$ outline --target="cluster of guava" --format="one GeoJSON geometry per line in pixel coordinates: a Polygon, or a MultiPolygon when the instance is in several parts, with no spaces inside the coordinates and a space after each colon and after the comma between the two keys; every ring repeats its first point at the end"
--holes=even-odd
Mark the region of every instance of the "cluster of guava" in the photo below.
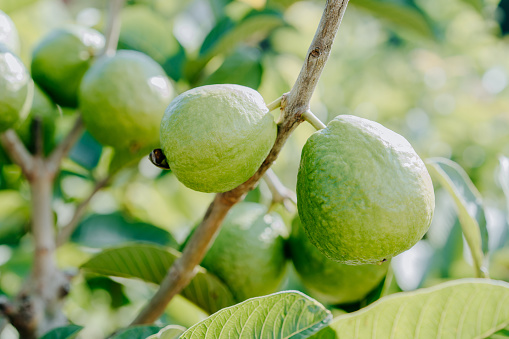
{"type": "MultiPolygon", "coordinates": [[[[203,261],[203,265],[229,285],[237,301],[272,292],[278,288],[285,273],[286,257],[289,253],[306,288],[321,301],[333,304],[351,302],[361,299],[382,280],[391,258],[413,246],[429,228],[434,208],[434,195],[431,180],[423,162],[404,138],[375,122],[352,116],[338,116],[324,129],[313,134],[303,148],[297,183],[298,212],[288,244],[289,251],[285,251],[284,228],[280,219],[258,204],[244,203],[237,206],[229,213],[216,241],[203,261]]],[[[135,155],[146,154],[154,147],[162,147],[152,154],[153,162],[170,169],[185,186],[201,192],[226,192],[247,181],[260,167],[271,150],[277,137],[278,128],[261,95],[255,90],[237,85],[209,85],[188,90],[173,99],[173,88],[161,66],[149,56],[141,52],[121,50],[112,55],[102,53],[105,43],[104,38],[99,32],[86,28],[71,27],[54,31],[44,38],[34,50],[31,68],[33,79],[48,96],[60,106],[76,108],[80,111],[88,131],[100,142],[122,152],[135,155]]],[[[22,63],[8,48],[16,48],[15,28],[5,14],[1,13],[0,23],[6,22],[0,29],[0,132],[13,127],[26,116],[32,103],[32,80],[22,63]]]]}

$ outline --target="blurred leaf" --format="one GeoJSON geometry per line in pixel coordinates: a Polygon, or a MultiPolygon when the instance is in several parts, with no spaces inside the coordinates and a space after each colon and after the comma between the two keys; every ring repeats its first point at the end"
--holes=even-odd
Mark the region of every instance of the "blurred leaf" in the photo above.
{"type": "Polygon", "coordinates": [[[5,12],[8,13],[13,11],[18,10],[25,6],[32,4],[38,1],[39,0],[0,0],[0,9],[5,12]]]}
{"type": "Polygon", "coordinates": [[[485,338],[509,324],[509,284],[505,282],[485,279],[463,279],[449,282],[430,288],[418,290],[413,292],[402,292],[385,297],[364,309],[350,314],[342,315],[334,319],[330,325],[311,338],[319,339],[348,338],[372,338],[374,333],[380,338],[485,338]]]}
{"type": "Polygon", "coordinates": [[[113,308],[118,308],[122,306],[129,305],[130,301],[125,294],[123,290],[124,285],[111,279],[107,277],[94,275],[93,277],[85,277],[86,283],[89,289],[93,291],[100,289],[106,291],[110,295],[111,301],[110,306],[113,308]]]}
{"type": "Polygon", "coordinates": [[[82,326],[74,325],[68,325],[70,326],[61,327],[54,329],[47,333],[39,339],[71,339],[76,337],[77,335],[83,328],[82,326]]]}
{"type": "Polygon", "coordinates": [[[69,154],[70,159],[77,163],[85,168],[90,170],[96,167],[99,161],[102,151],[102,146],[86,131],[79,140],[74,146],[71,150],[69,154]]]}
{"type": "Polygon", "coordinates": [[[258,88],[261,82],[263,69],[260,59],[260,54],[258,50],[251,48],[241,48],[226,58],[221,66],[204,81],[202,85],[215,84],[236,84],[246,86],[254,89],[258,88]]]}
{"type": "Polygon", "coordinates": [[[501,14],[497,17],[499,17],[499,22],[502,33],[504,35],[509,33],[509,0],[500,0],[499,5],[498,3],[497,11],[501,14]]]}
{"type": "Polygon", "coordinates": [[[113,339],[144,339],[153,334],[158,332],[161,328],[159,326],[149,325],[142,325],[140,326],[135,326],[122,330],[118,332],[114,335],[109,338],[113,339]]]}
{"type": "Polygon", "coordinates": [[[224,9],[226,5],[232,2],[232,0],[209,0],[210,6],[214,15],[217,21],[218,20],[225,16],[225,11],[224,9]]]}
{"type": "MultiPolygon", "coordinates": [[[[118,248],[107,249],[95,256],[82,266],[85,271],[103,275],[116,276],[128,278],[138,278],[148,282],[159,284],[162,281],[168,270],[176,259],[182,254],[174,249],[168,248],[168,249],[152,245],[132,245],[118,248]]],[[[213,313],[222,308],[233,305],[235,302],[232,295],[227,286],[214,275],[208,272],[204,268],[199,267],[198,272],[189,285],[182,291],[182,295],[209,313],[213,313]]]]}
{"type": "Polygon", "coordinates": [[[0,244],[16,244],[27,231],[28,225],[30,218],[30,209],[28,201],[25,200],[19,192],[12,190],[2,190],[0,193],[0,244]]]}
{"type": "Polygon", "coordinates": [[[182,334],[181,339],[224,338],[305,338],[314,333],[330,322],[332,315],[325,307],[313,299],[299,292],[280,292],[266,296],[249,299],[241,303],[218,312],[201,322],[195,325],[182,334]]]}
{"type": "Polygon", "coordinates": [[[158,227],[145,223],[128,221],[121,213],[117,213],[102,215],[103,214],[92,215],[81,222],[73,234],[70,240],[84,246],[95,248],[102,248],[134,241],[151,243],[178,248],[179,245],[170,233],[158,227]]]}
{"type": "Polygon", "coordinates": [[[270,10],[257,11],[253,10],[237,23],[234,23],[232,19],[226,17],[219,21],[213,29],[209,33],[201,46],[198,59],[190,62],[186,66],[186,71],[188,78],[193,79],[213,57],[221,53],[225,53],[234,48],[241,42],[253,38],[259,41],[266,37],[272,30],[283,25],[284,23],[281,13],[270,10]]]}
{"type": "Polygon", "coordinates": [[[186,330],[184,327],[177,325],[168,325],[162,329],[157,333],[152,335],[152,336],[145,338],[148,339],[178,339],[182,333],[186,330]]]}
{"type": "Polygon", "coordinates": [[[372,0],[356,0],[351,2],[351,5],[362,9],[369,12],[373,15],[381,18],[405,30],[408,30],[428,39],[433,39],[434,35],[432,28],[428,19],[422,11],[417,7],[413,1],[402,1],[392,0],[388,1],[372,0]]]}
{"type": "Polygon", "coordinates": [[[471,6],[476,10],[481,13],[484,7],[484,1],[482,0],[463,0],[463,1],[471,6]]]}
{"type": "Polygon", "coordinates": [[[482,277],[486,272],[483,266],[483,253],[488,252],[488,235],[486,225],[486,219],[481,196],[463,169],[457,164],[449,159],[441,158],[431,158],[426,161],[428,169],[438,180],[443,187],[449,192],[455,201],[464,236],[470,248],[478,276],[482,277]]]}
{"type": "Polygon", "coordinates": [[[509,210],[509,158],[500,155],[499,160],[499,167],[498,180],[506,198],[507,210],[508,212],[509,210]]]}
{"type": "Polygon", "coordinates": [[[488,337],[488,339],[502,339],[509,338],[509,326],[499,331],[488,337]]]}

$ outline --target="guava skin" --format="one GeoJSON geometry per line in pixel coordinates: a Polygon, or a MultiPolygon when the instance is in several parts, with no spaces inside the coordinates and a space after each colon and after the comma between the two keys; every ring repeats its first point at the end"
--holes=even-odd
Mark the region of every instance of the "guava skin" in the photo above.
{"type": "Polygon", "coordinates": [[[276,214],[267,214],[267,208],[261,204],[244,202],[238,204],[229,212],[215,241],[203,260],[201,265],[216,275],[227,284],[238,302],[254,297],[269,294],[275,292],[283,279],[286,269],[286,258],[284,252],[284,244],[287,231],[281,218],[276,214]]]}
{"type": "Polygon", "coordinates": [[[313,134],[308,140],[303,148],[297,183],[298,209],[305,231],[312,243],[328,258],[346,264],[359,264],[378,263],[389,259],[413,246],[428,230],[434,212],[434,193],[432,183],[425,165],[405,138],[375,122],[353,116],[343,115],[332,120],[326,128],[313,134]]]}
{"type": "Polygon", "coordinates": [[[323,303],[334,305],[351,303],[359,301],[365,298],[369,292],[378,286],[385,276],[388,270],[390,262],[386,262],[381,265],[368,264],[364,265],[350,265],[339,263],[328,258],[321,253],[309,240],[305,233],[298,216],[292,221],[292,232],[289,242],[292,260],[295,268],[302,282],[311,295],[318,300],[323,303]]]}
{"type": "Polygon", "coordinates": [[[15,54],[19,53],[20,42],[17,30],[14,24],[10,18],[7,14],[0,10],[0,44],[3,44],[10,50],[15,54]]]}
{"type": "Polygon", "coordinates": [[[170,102],[174,94],[173,89],[164,71],[159,64],[141,52],[121,50],[111,57],[105,56],[96,61],[85,75],[80,86],[79,96],[80,108],[84,122],[89,132],[101,143],[132,154],[147,153],[159,144],[159,125],[165,109],[170,102]]]}
{"type": "Polygon", "coordinates": [[[0,132],[3,132],[10,128],[15,127],[19,123],[25,119],[29,112],[33,100],[34,84],[27,70],[19,58],[7,49],[5,45],[0,45],[0,132]]]}
{"type": "Polygon", "coordinates": [[[167,109],[161,122],[161,146],[171,170],[184,185],[192,189],[203,192],[226,192],[247,181],[256,171],[266,158],[276,139],[277,127],[261,96],[256,90],[242,86],[225,84],[227,85],[209,85],[195,88],[183,93],[173,100],[167,109]]]}
{"type": "Polygon", "coordinates": [[[34,80],[52,99],[56,103],[62,106],[74,108],[77,106],[77,95],[79,86],[84,74],[89,68],[92,63],[94,55],[98,54],[104,47],[104,38],[101,33],[92,29],[72,26],[67,28],[57,29],[49,33],[34,49],[31,67],[32,75],[34,80]]]}

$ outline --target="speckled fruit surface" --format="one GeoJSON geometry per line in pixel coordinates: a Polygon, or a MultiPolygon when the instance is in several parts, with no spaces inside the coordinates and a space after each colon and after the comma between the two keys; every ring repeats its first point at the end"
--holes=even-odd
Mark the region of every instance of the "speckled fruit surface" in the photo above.
{"type": "Polygon", "coordinates": [[[277,127],[260,94],[251,88],[237,85],[209,85],[191,89],[175,98],[168,107],[161,122],[161,146],[171,169],[183,184],[192,189],[204,192],[224,192],[232,189],[249,179],[256,171],[265,159],[273,145],[277,134],[277,127]]]}
{"type": "Polygon", "coordinates": [[[348,265],[336,262],[324,256],[308,239],[301,225],[299,217],[296,217],[292,224],[292,233],[289,241],[290,245],[291,257],[297,272],[306,288],[313,297],[323,303],[335,305],[356,302],[365,298],[369,292],[370,292],[380,284],[386,274],[389,267],[389,260],[381,265],[372,264],[356,265],[348,265]]]}
{"type": "Polygon", "coordinates": [[[31,68],[32,76],[34,80],[52,99],[56,103],[63,106],[72,107],[77,107],[77,94],[79,86],[83,76],[90,66],[94,55],[98,54],[104,47],[104,38],[102,34],[92,29],[75,26],[64,28],[54,30],[41,40],[34,50],[32,59],[31,68]]]}
{"type": "Polygon", "coordinates": [[[3,44],[10,50],[17,55],[19,52],[20,43],[17,30],[14,24],[10,18],[7,14],[0,10],[0,44],[3,44]]]}
{"type": "Polygon", "coordinates": [[[28,114],[33,101],[34,84],[26,68],[19,58],[7,49],[5,45],[0,45],[0,133],[12,127],[24,120],[28,114]]]}
{"type": "Polygon", "coordinates": [[[261,204],[244,202],[234,206],[228,214],[216,239],[201,264],[204,267],[216,275],[228,285],[237,301],[242,301],[249,298],[268,294],[276,291],[285,273],[286,259],[284,252],[284,237],[287,232],[282,220],[277,214],[267,214],[267,208],[261,204]]]}
{"type": "Polygon", "coordinates": [[[405,138],[375,122],[358,117],[345,115],[334,118],[326,128],[313,134],[308,140],[303,148],[297,183],[298,209],[306,233],[311,241],[324,255],[336,261],[351,264],[377,263],[389,259],[413,246],[428,230],[434,212],[434,192],[430,177],[423,162],[405,138]]]}
{"type": "Polygon", "coordinates": [[[161,119],[174,94],[172,86],[162,68],[151,58],[141,52],[121,50],[112,57],[103,57],[95,62],[83,78],[79,93],[80,107],[85,124],[89,132],[102,144],[111,146],[119,150],[132,153],[148,152],[159,145],[159,129],[161,119]]]}

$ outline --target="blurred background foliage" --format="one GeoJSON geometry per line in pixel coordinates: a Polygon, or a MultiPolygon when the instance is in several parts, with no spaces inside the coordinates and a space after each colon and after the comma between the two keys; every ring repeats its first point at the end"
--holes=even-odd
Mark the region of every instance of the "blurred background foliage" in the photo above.
{"type": "MultiPolygon", "coordinates": [[[[509,246],[507,242],[507,206],[499,178],[509,177],[509,172],[499,168],[499,155],[509,156],[509,0],[351,0],[332,53],[311,103],[312,111],[325,123],[340,114],[351,114],[377,121],[406,137],[422,157],[443,157],[452,159],[464,168],[483,196],[490,240],[491,277],[509,281],[509,246]]],[[[179,92],[204,84],[235,83],[255,88],[270,102],[290,90],[299,72],[322,12],[324,1],[266,0],[129,0],[123,12],[119,48],[143,51],[161,64],[179,92]]],[[[187,189],[169,172],[162,172],[145,158],[118,171],[112,183],[93,198],[85,216],[70,241],[58,250],[59,265],[76,275],[65,309],[71,322],[86,326],[83,337],[100,337],[128,323],[136,312],[152,294],[156,287],[136,280],[101,277],[89,274],[77,274],[77,268],[101,248],[139,241],[177,248],[204,213],[213,196],[187,189]]],[[[390,291],[409,290],[446,280],[474,276],[452,199],[437,185],[436,213],[430,232],[419,244],[393,261],[395,279],[390,284],[390,291]]],[[[18,168],[0,150],[0,294],[11,296],[17,293],[31,269],[31,238],[26,232],[30,222],[29,189],[18,168]]],[[[107,2],[96,0],[0,0],[0,9],[12,16],[21,37],[21,59],[29,66],[33,46],[53,28],[74,24],[103,29],[107,2]]],[[[101,146],[86,132],[64,163],[56,184],[53,206],[58,228],[68,223],[78,203],[89,195],[96,181],[106,174],[113,150],[101,146]]],[[[74,111],[55,107],[43,92],[37,92],[32,116],[39,114],[43,118],[48,146],[54,145],[71,127],[74,111]]],[[[304,123],[290,138],[274,168],[284,184],[294,191],[302,146],[314,130],[304,123]]],[[[181,296],[171,302],[164,321],[189,326],[207,314],[181,296]]],[[[246,199],[270,205],[270,193],[263,182],[246,199]]],[[[290,268],[284,288],[303,288],[290,268]]],[[[31,147],[29,121],[19,130],[24,142],[31,147]]],[[[343,307],[352,311],[380,296],[380,288],[360,304],[343,307]]],[[[275,207],[289,226],[293,215],[280,207],[275,207]]],[[[16,338],[10,327],[3,331],[2,338],[16,338]]]]}

